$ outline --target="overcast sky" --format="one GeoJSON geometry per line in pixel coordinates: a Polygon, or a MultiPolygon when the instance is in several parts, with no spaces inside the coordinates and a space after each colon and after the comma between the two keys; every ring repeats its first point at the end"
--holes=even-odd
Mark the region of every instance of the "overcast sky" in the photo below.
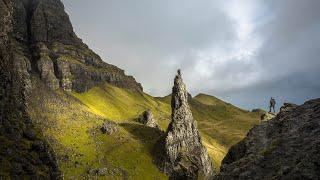
{"type": "Polygon", "coordinates": [[[116,65],[135,77],[137,81],[142,83],[144,91],[154,96],[163,96],[170,93],[176,68],[181,68],[184,80],[190,93],[195,95],[201,92],[215,96],[246,109],[259,108],[267,109],[270,96],[276,97],[278,107],[285,101],[299,104],[311,98],[320,97],[320,0],[196,0],[162,0],[158,1],[144,0],[135,1],[131,0],[63,0],[77,35],[107,62],[116,65]]]}

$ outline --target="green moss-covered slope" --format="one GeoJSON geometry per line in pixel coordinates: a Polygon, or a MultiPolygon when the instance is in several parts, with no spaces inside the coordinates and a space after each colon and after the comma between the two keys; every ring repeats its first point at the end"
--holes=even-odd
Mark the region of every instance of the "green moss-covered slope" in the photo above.
{"type": "MultiPolygon", "coordinates": [[[[84,93],[77,93],[73,92],[69,93],[62,91],[52,91],[46,88],[37,78],[33,78],[35,86],[33,90],[32,96],[30,104],[29,113],[36,121],[37,127],[42,127],[44,134],[51,144],[57,155],[60,167],[66,179],[79,178],[96,178],[119,179],[125,178],[134,179],[167,179],[166,175],[159,171],[153,162],[152,149],[162,132],[142,125],[136,122],[136,118],[146,109],[151,110],[154,115],[157,122],[162,130],[165,130],[169,122],[171,113],[170,102],[170,97],[162,98],[155,98],[144,93],[132,91],[115,87],[107,84],[95,87],[84,93]],[[105,120],[113,121],[118,124],[118,131],[110,135],[102,134],[99,129],[105,120]],[[97,176],[90,174],[91,169],[107,168],[108,172],[106,176],[97,176]]],[[[192,99],[190,102],[193,114],[198,123],[204,145],[206,146],[216,168],[218,168],[229,147],[243,138],[249,128],[258,122],[259,115],[244,111],[222,101],[214,104],[210,104],[215,98],[211,96],[199,95],[192,99]]]]}

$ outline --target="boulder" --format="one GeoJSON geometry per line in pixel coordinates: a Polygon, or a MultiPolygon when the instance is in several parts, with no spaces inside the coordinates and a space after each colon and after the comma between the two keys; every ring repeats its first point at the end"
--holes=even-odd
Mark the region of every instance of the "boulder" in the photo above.
{"type": "Polygon", "coordinates": [[[140,116],[138,119],[139,122],[149,127],[156,128],[158,128],[158,126],[155,121],[155,120],[151,111],[147,110],[148,111],[144,111],[140,116]]]}
{"type": "Polygon", "coordinates": [[[118,131],[118,127],[117,124],[109,121],[105,121],[100,129],[103,134],[105,134],[109,135],[113,134],[113,133],[118,131]]]}

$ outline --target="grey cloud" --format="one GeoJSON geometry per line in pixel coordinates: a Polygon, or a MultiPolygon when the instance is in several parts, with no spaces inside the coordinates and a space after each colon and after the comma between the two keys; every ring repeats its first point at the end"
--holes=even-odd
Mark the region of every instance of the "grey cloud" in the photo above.
{"type": "Polygon", "coordinates": [[[219,56],[231,54],[238,48],[239,39],[237,35],[238,28],[234,20],[225,10],[225,1],[219,0],[203,0],[199,1],[187,0],[174,1],[170,0],[156,1],[143,0],[139,1],[121,0],[97,0],[93,1],[81,0],[63,0],[73,22],[76,33],[107,62],[114,64],[124,69],[142,83],[147,92],[157,96],[165,95],[171,91],[172,80],[177,68],[182,68],[189,91],[195,94],[202,92],[218,96],[225,100],[245,108],[264,107],[270,96],[276,96],[281,103],[286,100],[298,103],[310,98],[320,96],[320,84],[318,80],[320,64],[319,56],[320,48],[320,10],[320,0],[302,0],[242,1],[252,4],[254,9],[260,9],[252,15],[254,26],[248,41],[243,46],[260,43],[254,54],[243,59],[237,56],[228,57],[222,61],[217,60],[219,56]]]}

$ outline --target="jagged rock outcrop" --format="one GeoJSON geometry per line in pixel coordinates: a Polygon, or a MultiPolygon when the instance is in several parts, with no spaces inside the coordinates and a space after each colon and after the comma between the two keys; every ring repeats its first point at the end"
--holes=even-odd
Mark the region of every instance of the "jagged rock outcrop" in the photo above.
{"type": "Polygon", "coordinates": [[[158,128],[158,126],[155,121],[154,117],[151,111],[147,110],[148,111],[144,111],[140,116],[138,119],[139,122],[149,127],[156,128],[158,128]]]}
{"type": "Polygon", "coordinates": [[[54,65],[52,60],[49,56],[49,51],[45,44],[41,43],[38,43],[37,46],[39,49],[39,56],[37,62],[37,67],[40,74],[40,76],[43,82],[50,88],[54,90],[58,89],[59,87],[59,81],[55,75],[54,69],[54,65]]]}
{"type": "Polygon", "coordinates": [[[60,86],[63,90],[67,91],[71,91],[72,89],[72,80],[71,82],[72,75],[70,69],[70,67],[68,61],[62,58],[61,58],[57,60],[57,78],[60,79],[60,86]]]}
{"type": "Polygon", "coordinates": [[[109,83],[116,86],[136,91],[143,91],[142,86],[131,76],[125,75],[124,71],[112,65],[103,62],[101,58],[91,50],[77,37],[73,30],[71,23],[62,3],[60,0],[12,0],[13,4],[13,36],[16,40],[16,47],[21,49],[26,60],[31,66],[30,71],[37,73],[46,85],[52,89],[62,88],[67,91],[73,90],[78,92],[82,92],[86,91],[92,87],[104,83],[109,83]]]}
{"type": "Polygon", "coordinates": [[[231,148],[222,163],[220,174],[213,179],[316,179],[320,179],[320,99],[316,99],[307,102],[300,106],[289,104],[285,105],[277,116],[271,120],[264,122],[250,130],[246,138],[231,148]]]}
{"type": "Polygon", "coordinates": [[[28,90],[30,86],[29,72],[31,67],[27,57],[24,56],[23,48],[16,47],[16,40],[12,35],[14,19],[13,15],[14,5],[11,0],[0,0],[0,86],[0,179],[62,179],[61,174],[59,169],[53,152],[40,132],[35,128],[26,111],[28,96],[28,90]]]}
{"type": "Polygon", "coordinates": [[[202,144],[201,139],[196,122],[193,118],[188,102],[188,96],[185,85],[183,82],[180,71],[178,71],[178,75],[175,77],[171,103],[172,111],[172,120],[166,132],[164,137],[159,140],[160,148],[156,147],[159,151],[159,156],[157,160],[157,164],[160,168],[162,170],[169,175],[170,179],[190,179],[207,178],[214,173],[211,160],[206,149],[202,144]]]}
{"type": "Polygon", "coordinates": [[[280,109],[280,114],[282,114],[287,113],[291,111],[298,106],[298,105],[290,103],[284,103],[284,104],[280,109]]]}
{"type": "Polygon", "coordinates": [[[118,131],[118,127],[116,123],[109,121],[105,121],[100,129],[102,132],[102,133],[110,135],[113,134],[113,133],[118,131]]]}

